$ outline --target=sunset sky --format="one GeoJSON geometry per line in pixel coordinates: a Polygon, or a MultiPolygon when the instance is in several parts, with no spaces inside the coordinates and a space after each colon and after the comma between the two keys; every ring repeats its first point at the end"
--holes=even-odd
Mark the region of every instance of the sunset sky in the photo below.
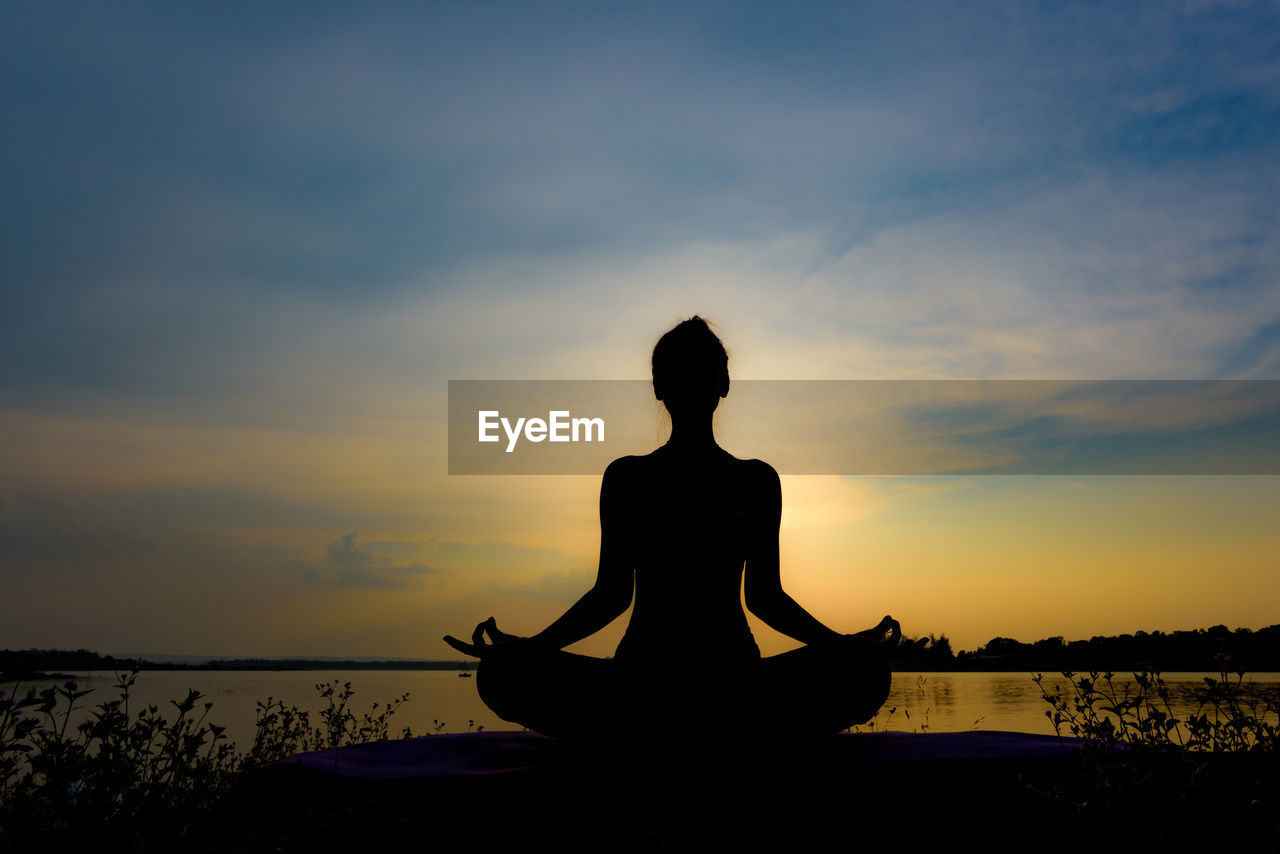
{"type": "MultiPolygon", "coordinates": [[[[599,541],[597,476],[450,476],[445,472],[448,379],[644,379],[656,337],[693,313],[716,322],[736,379],[1280,379],[1280,9],[1273,3],[1150,3],[512,4],[490,3],[14,3],[0,21],[0,187],[0,648],[86,648],[107,652],[457,658],[441,640],[491,615],[511,633],[536,633],[591,586],[599,541]]],[[[1034,638],[1280,623],[1280,477],[783,476],[783,585],[828,626],[855,632],[892,613],[910,635],[945,633],[965,649],[999,636],[1034,638]]],[[[608,655],[622,633],[622,620],[574,650],[608,655]]],[[[795,645],[753,622],[766,654],[795,645]]],[[[666,438],[655,406],[654,445],[666,438]]]]}

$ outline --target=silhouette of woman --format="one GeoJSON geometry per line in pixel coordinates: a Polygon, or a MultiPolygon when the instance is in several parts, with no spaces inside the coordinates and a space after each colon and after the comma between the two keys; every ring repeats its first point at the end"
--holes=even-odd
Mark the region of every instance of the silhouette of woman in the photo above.
{"type": "Polygon", "coordinates": [[[715,444],[711,415],[729,390],[727,352],[705,321],[695,316],[662,335],[652,354],[653,390],[671,415],[671,440],[648,455],[619,457],[604,472],[600,496],[601,544],[598,575],[593,587],[559,619],[531,638],[502,633],[492,616],[476,627],[470,645],[448,635],[443,639],[457,650],[481,658],[476,684],[483,700],[499,717],[557,737],[588,737],[620,732],[669,738],[695,730],[705,740],[708,726],[731,737],[761,731],[792,736],[834,733],[872,718],[888,695],[891,679],[885,652],[900,638],[900,625],[888,615],[872,629],[846,636],[823,625],[782,590],[779,569],[780,480],[765,461],[737,459],[715,444]],[[562,648],[595,633],[623,613],[634,599],[635,608],[613,660],[566,653],[562,648]],[[762,658],[743,613],[740,590],[750,611],[776,630],[806,644],[785,654],[762,658]]]}

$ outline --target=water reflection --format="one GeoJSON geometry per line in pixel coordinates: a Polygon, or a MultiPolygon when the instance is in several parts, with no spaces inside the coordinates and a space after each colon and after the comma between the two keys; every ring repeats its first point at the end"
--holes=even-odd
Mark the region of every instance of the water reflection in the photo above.
{"type": "MultiPolygon", "coordinates": [[[[1054,727],[1045,712],[1051,709],[1029,673],[944,673],[895,673],[890,697],[873,724],[875,729],[915,732],[952,732],[976,729],[1019,731],[1054,735],[1054,727]]],[[[1204,686],[1205,673],[1169,673],[1162,676],[1170,691],[1170,704],[1179,718],[1197,710],[1193,691],[1204,686]]],[[[1071,682],[1060,674],[1045,674],[1043,684],[1047,691],[1061,691],[1066,697],[1073,694],[1071,682]]],[[[1137,686],[1133,676],[1116,674],[1113,682],[1118,692],[1132,694],[1137,686]]],[[[1261,673],[1246,677],[1261,684],[1280,682],[1280,673],[1261,673]]],[[[870,724],[862,730],[873,729],[870,724]]]]}
{"type": "MultiPolygon", "coordinates": [[[[227,727],[227,735],[243,750],[252,745],[257,703],[271,696],[311,711],[314,725],[321,705],[314,684],[332,681],[351,682],[356,692],[351,707],[359,716],[376,701],[382,704],[408,690],[411,699],[394,714],[390,729],[395,734],[410,726],[416,735],[434,731],[439,721],[444,732],[461,732],[481,727],[487,730],[510,730],[519,728],[496,718],[477,697],[474,679],[459,679],[455,671],[149,671],[140,673],[130,701],[134,711],[149,703],[171,713],[170,699],[182,699],[193,688],[215,703],[208,720],[227,727]]],[[[1044,712],[1049,709],[1030,673],[929,673],[895,673],[889,698],[873,723],[859,729],[929,732],[1003,730],[1053,734],[1055,730],[1044,712]]],[[[114,673],[92,672],[76,675],[81,687],[95,690],[80,701],[71,726],[88,717],[99,703],[117,698],[114,673]]],[[[1164,675],[1173,708],[1181,717],[1196,708],[1192,692],[1203,685],[1204,673],[1173,673],[1164,675]]],[[[1060,674],[1046,674],[1043,683],[1046,689],[1072,695],[1072,685],[1060,674]]],[[[1259,683],[1280,683],[1280,673],[1263,673],[1247,677],[1259,683]]],[[[1134,677],[1117,675],[1114,682],[1121,692],[1134,689],[1134,677]]]]}

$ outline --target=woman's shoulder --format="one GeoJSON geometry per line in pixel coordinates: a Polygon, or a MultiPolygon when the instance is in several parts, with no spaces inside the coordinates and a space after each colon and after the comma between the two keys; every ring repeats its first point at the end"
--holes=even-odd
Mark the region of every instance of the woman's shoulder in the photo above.
{"type": "MultiPolygon", "coordinates": [[[[682,467],[688,463],[680,459],[673,459],[669,453],[665,453],[665,448],[661,448],[644,455],[627,455],[615,459],[605,468],[604,475],[606,479],[615,480],[652,471],[669,469],[673,466],[682,467]]],[[[754,458],[746,459],[737,458],[726,451],[720,450],[719,464],[726,466],[753,481],[769,483],[778,483],[778,475],[773,466],[763,460],[754,458]]]]}
{"type": "MultiPolygon", "coordinates": [[[[605,474],[619,475],[628,472],[642,471],[659,466],[670,466],[671,462],[663,452],[663,447],[644,455],[629,455],[616,458],[605,468],[605,474]]],[[[724,463],[738,470],[766,479],[776,480],[778,476],[776,470],[767,462],[756,458],[746,459],[738,458],[722,450],[724,463]]]]}
{"type": "Polygon", "coordinates": [[[779,482],[779,477],[773,466],[761,459],[739,459],[735,457],[732,461],[734,465],[739,467],[751,477],[766,482],[779,482]]]}
{"type": "Polygon", "coordinates": [[[648,460],[646,456],[628,455],[613,460],[606,468],[604,472],[604,479],[609,482],[630,477],[648,467],[648,460]]]}

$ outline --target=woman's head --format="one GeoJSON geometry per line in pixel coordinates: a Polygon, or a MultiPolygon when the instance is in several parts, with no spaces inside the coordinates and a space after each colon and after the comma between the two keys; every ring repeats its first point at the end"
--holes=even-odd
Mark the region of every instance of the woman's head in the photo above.
{"type": "Polygon", "coordinates": [[[720,340],[701,317],[695,316],[680,323],[661,337],[654,348],[652,356],[652,371],[655,396],[663,401],[672,416],[685,411],[714,411],[719,399],[727,395],[729,387],[726,350],[720,340]]]}

